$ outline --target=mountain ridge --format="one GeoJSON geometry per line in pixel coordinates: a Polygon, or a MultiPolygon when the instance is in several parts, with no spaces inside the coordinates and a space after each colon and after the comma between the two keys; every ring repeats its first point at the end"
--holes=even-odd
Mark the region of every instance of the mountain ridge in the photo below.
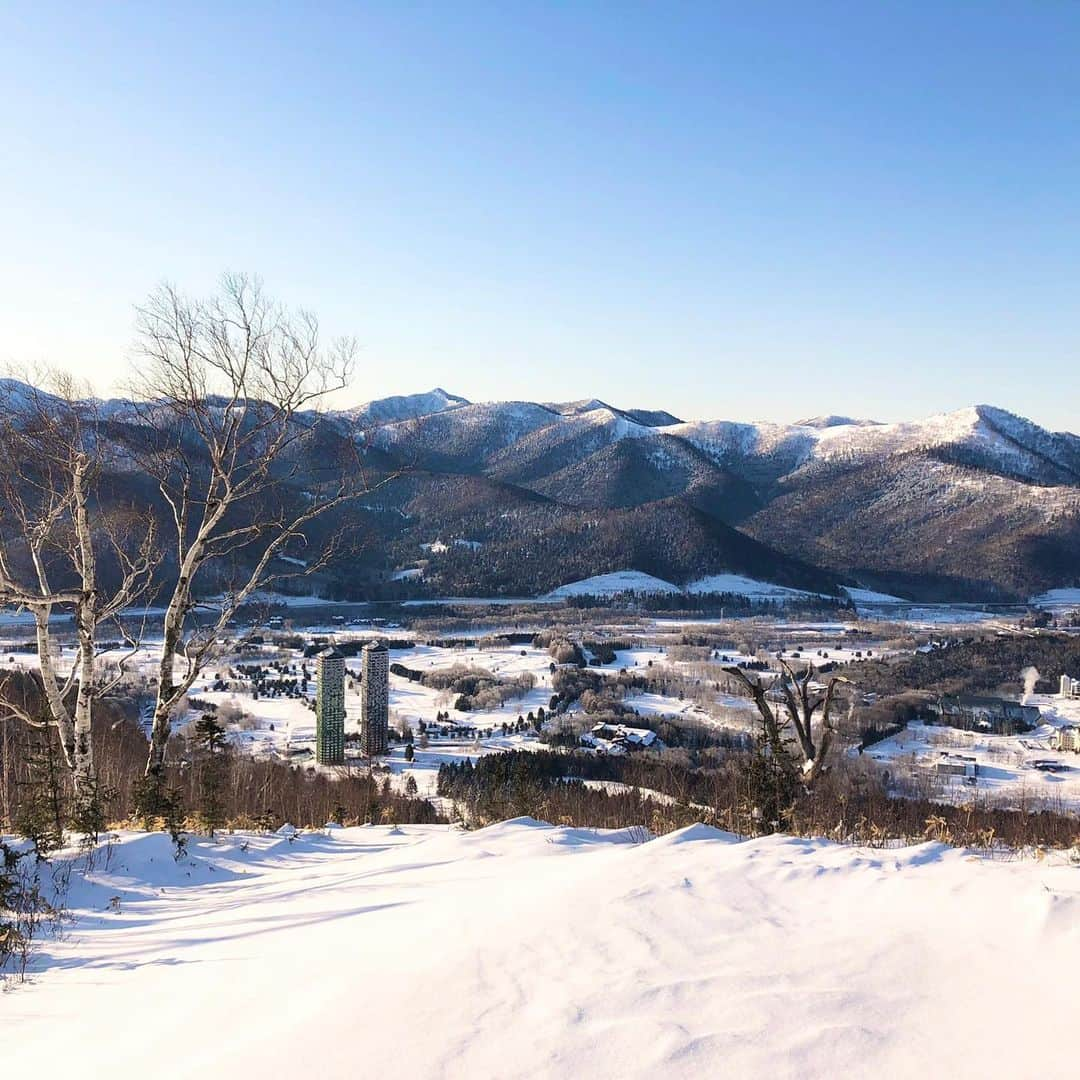
{"type": "MultiPolygon", "coordinates": [[[[366,538],[365,554],[338,570],[329,586],[358,594],[539,595],[570,581],[627,569],[653,574],[681,585],[707,575],[734,573],[830,595],[842,584],[925,598],[1013,599],[1080,582],[1080,436],[1048,430],[999,406],[977,405],[916,420],[887,423],[825,413],[794,424],[721,420],[684,422],[661,409],[620,409],[596,397],[555,404],[523,401],[473,402],[439,387],[425,393],[377,398],[356,407],[326,412],[318,453],[351,444],[359,448],[373,477],[397,477],[381,491],[378,505],[355,509],[346,524],[366,538]],[[439,540],[469,540],[436,557],[429,546],[439,540]],[[410,567],[420,571],[389,585],[394,575],[410,567]]],[[[116,470],[124,471],[123,443],[140,438],[134,412],[116,400],[88,404],[117,450],[116,470]]],[[[2,386],[10,410],[17,410],[29,389],[10,380],[2,386]]],[[[317,468],[317,454],[296,473],[301,491],[305,468],[317,468]]]]}

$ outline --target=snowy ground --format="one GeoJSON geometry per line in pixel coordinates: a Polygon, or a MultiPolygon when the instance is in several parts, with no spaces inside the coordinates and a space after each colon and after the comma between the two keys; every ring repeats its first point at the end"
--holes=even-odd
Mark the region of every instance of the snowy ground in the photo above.
{"type": "Polygon", "coordinates": [[[444,827],[360,828],[296,838],[242,836],[191,842],[189,858],[176,864],[164,836],[128,834],[88,878],[74,875],[70,902],[77,918],[62,941],[44,943],[28,983],[0,996],[4,1075],[103,1078],[269,1077],[622,1078],[1073,1077],[1077,1066],[1068,1038],[1080,992],[1080,871],[1056,854],[1043,861],[991,861],[932,844],[872,851],[777,836],[743,843],[701,825],[639,845],[629,835],[547,827],[523,819],[467,835],[444,827]]]}
{"type": "Polygon", "coordinates": [[[1080,587],[1064,587],[1049,590],[1031,598],[1030,603],[1048,610],[1062,612],[1074,610],[1080,610],[1080,587]]]}
{"type": "Polygon", "coordinates": [[[873,746],[865,753],[885,767],[912,775],[927,774],[943,753],[974,758],[979,768],[974,786],[957,777],[942,778],[934,796],[951,802],[968,803],[974,795],[990,798],[995,805],[1031,809],[1044,808],[1069,812],[1080,811],[1080,753],[1054,751],[1050,742],[1056,728],[1069,724],[1080,725],[1080,699],[1070,700],[1048,695],[1032,695],[1026,701],[1040,708],[1044,723],[1032,732],[1015,736],[989,735],[942,726],[913,723],[898,734],[873,746]],[[1035,762],[1053,762],[1060,771],[1051,772],[1037,768],[1035,762]]]}

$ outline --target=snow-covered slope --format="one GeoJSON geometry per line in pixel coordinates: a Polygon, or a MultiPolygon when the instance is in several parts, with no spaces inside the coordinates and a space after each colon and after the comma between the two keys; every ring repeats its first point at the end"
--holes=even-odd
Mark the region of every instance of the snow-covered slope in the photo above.
{"type": "Polygon", "coordinates": [[[634,570],[621,570],[562,585],[547,595],[551,598],[558,598],[574,596],[592,596],[596,597],[613,596],[624,593],[634,593],[642,595],[673,594],[681,591],[676,585],[646,573],[634,570]]]}
{"type": "Polygon", "coordinates": [[[694,594],[734,594],[758,601],[786,602],[824,595],[767,582],[732,573],[713,574],[693,581],[683,588],[649,574],[633,570],[622,570],[566,584],[548,594],[548,598],[579,596],[609,597],[624,593],[643,595],[672,594],[683,592],[694,594]]]}
{"type": "Polygon", "coordinates": [[[440,387],[426,393],[392,396],[364,403],[350,409],[338,411],[334,415],[361,428],[413,419],[468,404],[467,399],[448,393],[440,387]]]}
{"type": "Polygon", "coordinates": [[[496,402],[492,403],[473,403],[419,417],[414,420],[384,425],[371,430],[372,441],[381,448],[397,447],[407,454],[435,455],[440,459],[467,467],[472,467],[483,463],[498,451],[557,419],[555,414],[542,406],[526,402],[496,402]]]}
{"type": "Polygon", "coordinates": [[[1080,991],[1080,874],[1062,859],[990,861],[932,844],[874,851],[779,837],[743,842],[700,825],[639,845],[626,834],[545,827],[524,818],[469,834],[438,827],[362,828],[294,839],[238,835],[190,843],[190,858],[174,863],[166,837],[129,834],[87,879],[72,878],[77,923],[40,957],[32,982],[0,997],[4,1075],[102,1078],[354,1078],[753,1078],[1073,1077],[1076,1057],[1069,1041],[1080,991]]]}
{"type": "Polygon", "coordinates": [[[502,479],[525,484],[556,472],[624,439],[638,439],[654,437],[654,429],[647,427],[606,406],[602,406],[568,416],[555,418],[549,423],[523,435],[521,439],[500,449],[491,458],[489,464],[492,474],[502,479]]]}
{"type": "Polygon", "coordinates": [[[618,409],[597,398],[591,398],[574,401],[558,403],[548,403],[548,408],[567,416],[572,416],[599,410],[615,412],[632,421],[652,427],[666,426],[683,422],[666,410],[633,408],[629,409],[618,409]]]}
{"type": "Polygon", "coordinates": [[[687,591],[694,594],[727,593],[743,596],[756,600],[789,601],[816,595],[803,590],[794,589],[753,579],[738,574],[714,574],[694,581],[687,586],[687,591]]]}
{"type": "Polygon", "coordinates": [[[1050,433],[1025,419],[1001,409],[980,405],[911,422],[887,424],[836,416],[819,417],[790,425],[769,423],[737,424],[721,420],[674,425],[661,430],[686,439],[726,465],[744,459],[763,459],[774,462],[778,476],[807,464],[881,459],[910,452],[952,448],[967,455],[972,462],[1038,482],[1080,482],[1080,439],[1068,433],[1050,433]]]}

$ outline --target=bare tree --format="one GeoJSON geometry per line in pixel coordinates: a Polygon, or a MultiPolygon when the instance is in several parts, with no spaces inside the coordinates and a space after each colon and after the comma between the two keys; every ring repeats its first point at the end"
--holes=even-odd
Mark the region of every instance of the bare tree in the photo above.
{"type": "Polygon", "coordinates": [[[33,616],[44,708],[42,720],[13,695],[3,694],[7,713],[35,726],[55,726],[81,810],[97,795],[92,736],[93,702],[109,693],[122,678],[139,640],[125,622],[125,612],[148,590],[158,558],[154,517],[146,510],[117,498],[115,491],[104,500],[100,426],[95,404],[62,372],[46,372],[37,377],[54,392],[12,379],[3,383],[0,426],[0,604],[26,610],[33,616]],[[111,678],[103,679],[98,669],[97,629],[108,622],[129,646],[111,678]],[[66,675],[60,672],[57,621],[71,617],[73,623],[76,657],[66,675]]]}
{"type": "Polygon", "coordinates": [[[759,676],[752,677],[742,668],[731,666],[724,669],[748,690],[762,719],[768,744],[774,752],[785,746],[789,726],[793,729],[802,759],[802,782],[809,788],[826,767],[834,733],[831,714],[836,686],[849,681],[842,676],[833,676],[821,691],[813,679],[817,669],[809,663],[804,670],[797,672],[784,660],[779,660],[782,670],[771,685],[766,686],[759,676]],[[783,705],[786,716],[778,715],[773,703],[783,705]],[[819,708],[821,712],[815,737],[814,718],[819,708]]]}
{"type": "Polygon", "coordinates": [[[307,312],[290,312],[268,299],[257,278],[227,274],[217,295],[206,301],[193,300],[163,285],[138,312],[138,348],[144,367],[135,388],[147,439],[137,453],[156,482],[171,519],[162,652],[146,776],[161,781],[174,712],[213,654],[215,644],[239,608],[275,582],[316,572],[342,551],[346,539],[340,530],[318,539],[320,519],[371,490],[356,443],[335,433],[319,411],[328,394],[349,384],[355,362],[356,343],[346,338],[321,347],[317,319],[307,312]],[[211,607],[200,601],[211,589],[217,593],[211,607]]]}

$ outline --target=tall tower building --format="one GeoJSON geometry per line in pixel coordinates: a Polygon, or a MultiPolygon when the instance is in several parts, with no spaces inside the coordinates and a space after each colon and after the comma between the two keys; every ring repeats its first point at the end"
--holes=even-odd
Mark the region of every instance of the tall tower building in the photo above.
{"type": "Polygon", "coordinates": [[[317,689],[316,698],[316,761],[321,764],[334,765],[344,764],[344,732],[345,712],[344,693],[345,657],[335,648],[329,647],[316,654],[317,689]]]}
{"type": "Polygon", "coordinates": [[[389,658],[388,649],[380,642],[371,642],[362,649],[361,714],[361,742],[364,753],[369,756],[385,754],[388,749],[389,658]]]}

